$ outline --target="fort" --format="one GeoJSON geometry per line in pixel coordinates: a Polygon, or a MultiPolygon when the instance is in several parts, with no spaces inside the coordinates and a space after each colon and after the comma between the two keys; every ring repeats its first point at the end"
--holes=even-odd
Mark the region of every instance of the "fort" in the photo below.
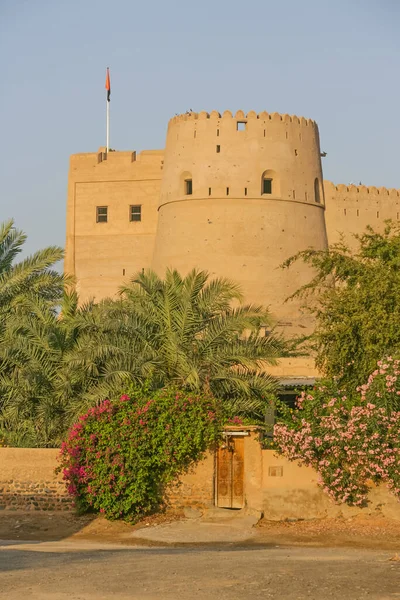
{"type": "MultiPolygon", "coordinates": [[[[318,125],[310,119],[276,113],[212,112],[178,114],[169,121],[165,150],[147,150],[140,152],[100,151],[71,156],[68,189],[65,271],[74,276],[81,301],[115,296],[119,287],[140,270],[151,268],[162,276],[169,266],[185,274],[194,267],[207,270],[213,277],[222,276],[235,280],[241,285],[246,301],[268,306],[279,327],[288,335],[310,333],[313,325],[310,316],[303,312],[299,303],[284,301],[312,276],[309,267],[297,262],[289,271],[279,268],[283,261],[298,251],[311,247],[322,249],[344,237],[351,245],[354,234],[362,233],[368,224],[379,230],[387,219],[399,220],[400,198],[398,190],[360,186],[335,185],[323,180],[318,125]]],[[[303,367],[310,373],[311,365],[303,367]]],[[[292,374],[299,373],[293,365],[292,374]]]]}

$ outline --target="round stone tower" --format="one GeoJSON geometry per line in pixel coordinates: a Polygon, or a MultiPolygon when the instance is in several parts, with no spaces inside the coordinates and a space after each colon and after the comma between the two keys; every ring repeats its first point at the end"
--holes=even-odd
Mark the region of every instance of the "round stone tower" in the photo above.
{"type": "Polygon", "coordinates": [[[287,270],[280,269],[281,263],[290,256],[311,246],[320,250],[327,247],[324,213],[324,197],[318,128],[314,121],[287,115],[238,111],[234,116],[228,110],[221,115],[215,111],[179,115],[169,121],[162,180],[158,224],[153,262],[153,267],[161,276],[169,266],[184,274],[194,267],[208,270],[212,276],[223,276],[234,280],[241,285],[247,302],[266,305],[287,334],[306,333],[313,326],[310,316],[301,312],[299,301],[285,303],[285,299],[311,278],[311,270],[299,262],[287,270]]]}

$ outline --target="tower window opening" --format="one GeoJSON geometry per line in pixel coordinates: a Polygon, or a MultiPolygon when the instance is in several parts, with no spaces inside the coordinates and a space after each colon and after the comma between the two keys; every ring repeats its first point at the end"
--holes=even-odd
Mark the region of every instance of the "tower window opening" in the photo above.
{"type": "Polygon", "coordinates": [[[359,209],[357,209],[357,218],[359,215],[359,209]]]}
{"type": "Polygon", "coordinates": [[[306,191],[305,193],[305,199],[307,202],[308,199],[308,195],[306,191]]]}
{"type": "Polygon", "coordinates": [[[195,129],[194,131],[194,138],[196,138],[196,133],[197,133],[195,129]]]}
{"type": "Polygon", "coordinates": [[[123,276],[125,276],[125,268],[121,271],[123,271],[123,276]]]}
{"type": "Polygon", "coordinates": [[[315,178],[314,183],[314,190],[315,202],[317,203],[321,203],[319,186],[319,182],[318,178],[315,178]]]}
{"type": "Polygon", "coordinates": [[[379,218],[379,211],[377,211],[377,218],[379,218]]]}
{"type": "Polygon", "coordinates": [[[297,155],[298,157],[298,152],[296,148],[294,151],[296,157],[297,155]]]}
{"type": "Polygon", "coordinates": [[[141,205],[131,205],[130,208],[130,221],[133,222],[139,222],[142,220],[141,217],[141,205]]]}
{"type": "Polygon", "coordinates": [[[216,145],[216,153],[220,153],[220,147],[221,149],[220,145],[216,145]]]}
{"type": "Polygon", "coordinates": [[[272,179],[268,178],[263,178],[262,193],[263,194],[272,194],[272,179]]]}
{"type": "Polygon", "coordinates": [[[219,136],[219,129],[216,130],[216,135],[219,136]]]}
{"type": "Polygon", "coordinates": [[[247,196],[247,187],[245,187],[244,190],[244,195],[247,196]]]}
{"type": "Polygon", "coordinates": [[[212,189],[213,188],[209,187],[208,192],[209,196],[211,196],[212,189]]]}
{"type": "Polygon", "coordinates": [[[106,206],[97,206],[96,209],[96,222],[99,223],[104,223],[108,222],[108,207],[106,206]]]}
{"type": "Polygon", "coordinates": [[[193,191],[192,179],[188,179],[186,180],[185,181],[185,194],[188,195],[192,195],[193,191]]]}
{"type": "Polygon", "coordinates": [[[266,131],[264,128],[264,137],[266,137],[266,131]]]}
{"type": "Polygon", "coordinates": [[[296,197],[296,194],[294,189],[293,191],[293,199],[297,198],[296,197]]]}
{"type": "Polygon", "coordinates": [[[348,209],[344,208],[344,213],[345,217],[347,214],[347,210],[348,209]]]}
{"type": "Polygon", "coordinates": [[[228,197],[229,193],[229,187],[227,187],[226,190],[226,194],[228,197]]]}
{"type": "Polygon", "coordinates": [[[245,121],[238,121],[237,124],[237,131],[244,131],[246,130],[247,122],[245,121]]]}

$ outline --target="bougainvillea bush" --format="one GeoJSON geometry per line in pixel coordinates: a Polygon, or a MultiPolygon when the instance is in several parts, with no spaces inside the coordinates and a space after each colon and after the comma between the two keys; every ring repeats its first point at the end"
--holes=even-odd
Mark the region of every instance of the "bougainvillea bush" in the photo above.
{"type": "Polygon", "coordinates": [[[378,362],[377,368],[370,376],[367,383],[358,388],[354,396],[350,398],[336,388],[334,382],[319,386],[311,393],[302,393],[297,401],[297,408],[286,421],[276,424],[274,430],[274,439],[277,449],[290,460],[297,460],[306,465],[314,468],[319,474],[319,483],[335,502],[360,506],[366,504],[370,482],[379,483],[383,481],[396,496],[400,498],[400,361],[390,357],[378,362]]]}
{"type": "Polygon", "coordinates": [[[62,444],[60,468],[67,483],[69,493],[75,496],[79,509],[104,513],[107,518],[114,519],[119,518],[133,521],[161,506],[166,487],[202,457],[205,451],[216,442],[219,434],[222,418],[217,402],[212,398],[204,395],[190,394],[170,389],[156,392],[152,394],[138,392],[130,396],[124,394],[116,401],[106,400],[96,407],[92,408],[70,429],[67,441],[62,444]]]}

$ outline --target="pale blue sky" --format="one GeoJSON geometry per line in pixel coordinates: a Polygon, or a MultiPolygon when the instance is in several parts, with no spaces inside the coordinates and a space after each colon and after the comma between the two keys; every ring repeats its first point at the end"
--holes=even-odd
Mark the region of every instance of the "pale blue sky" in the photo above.
{"type": "Polygon", "coordinates": [[[319,122],[322,149],[329,154],[323,161],[324,177],[337,183],[362,182],[368,185],[400,187],[399,153],[400,125],[399,107],[400,77],[400,3],[396,0],[251,0],[244,2],[221,0],[185,1],[169,0],[0,0],[0,50],[2,58],[0,105],[2,143],[0,152],[1,220],[13,216],[17,225],[29,234],[28,251],[52,244],[64,245],[68,158],[71,153],[95,151],[105,143],[105,66],[110,65],[112,88],[111,146],[120,150],[162,149],[169,117],[186,110],[264,110],[307,116],[319,122]]]}

